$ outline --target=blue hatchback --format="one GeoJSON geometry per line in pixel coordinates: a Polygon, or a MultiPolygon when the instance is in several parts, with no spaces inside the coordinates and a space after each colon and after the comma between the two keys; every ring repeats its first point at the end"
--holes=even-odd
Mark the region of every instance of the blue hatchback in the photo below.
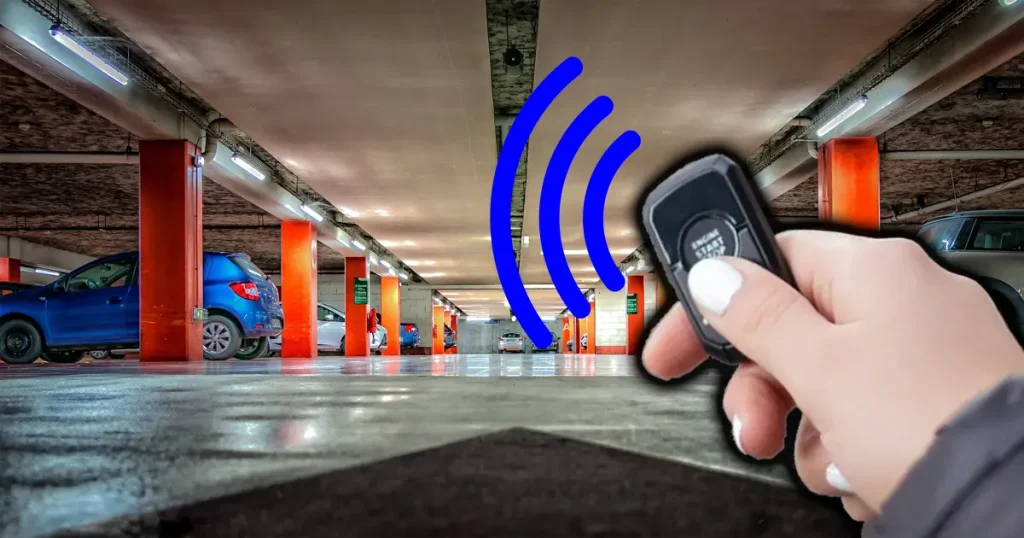
{"type": "MultiPolygon", "coordinates": [[[[140,341],[140,316],[138,274],[138,253],[125,253],[102,258],[86,265],[48,285],[0,297],[0,359],[10,364],[28,364],[40,357],[50,362],[65,363],[77,362],[89,350],[137,349],[140,341]]],[[[207,252],[204,256],[204,306],[208,313],[203,330],[204,357],[209,360],[224,360],[234,356],[241,359],[257,358],[265,353],[269,340],[283,331],[283,315],[277,289],[247,255],[207,252]]]]}

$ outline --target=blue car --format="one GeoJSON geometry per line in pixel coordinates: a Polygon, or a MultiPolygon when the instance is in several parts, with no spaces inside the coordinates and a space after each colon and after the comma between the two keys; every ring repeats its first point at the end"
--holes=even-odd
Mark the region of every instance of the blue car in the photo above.
{"type": "Polygon", "coordinates": [[[400,348],[409,348],[418,347],[420,344],[420,337],[418,327],[415,323],[402,323],[400,329],[400,348]]]}
{"type": "MultiPolygon", "coordinates": [[[[0,297],[0,360],[10,364],[28,364],[41,357],[48,362],[63,363],[78,362],[89,350],[138,349],[140,340],[140,319],[138,253],[124,253],[96,260],[47,285],[0,297]]],[[[267,350],[269,339],[283,332],[283,315],[277,289],[247,255],[205,252],[203,264],[203,288],[204,306],[208,313],[203,330],[204,357],[209,360],[223,360],[233,357],[246,360],[262,356],[267,350]]]]}

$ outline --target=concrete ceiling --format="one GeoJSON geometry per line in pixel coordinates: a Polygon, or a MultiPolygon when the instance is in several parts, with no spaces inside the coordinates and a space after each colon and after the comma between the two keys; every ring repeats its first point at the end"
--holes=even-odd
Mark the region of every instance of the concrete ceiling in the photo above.
{"type": "MultiPolygon", "coordinates": [[[[583,194],[598,159],[616,137],[632,128],[644,140],[639,150],[627,161],[612,184],[605,213],[605,225],[611,250],[631,250],[641,244],[635,229],[636,201],[652,177],[685,152],[710,143],[723,144],[749,155],[804,108],[930,4],[930,0],[864,0],[856,2],[821,2],[817,0],[751,0],[740,7],[734,2],[653,2],[625,3],[618,0],[593,0],[585,2],[541,2],[537,65],[538,79],[569,56],[580,57],[585,73],[562,94],[536,128],[530,146],[525,235],[537,237],[537,213],[543,175],[552,152],[567,125],[595,96],[606,95],[615,102],[615,111],[589,137],[570,170],[562,205],[562,230],[565,249],[584,249],[581,218],[583,194]]],[[[523,249],[521,272],[526,282],[549,282],[538,241],[523,249]]],[[[588,256],[569,259],[576,278],[594,276],[588,256]]]]}
{"type": "MultiPolygon", "coordinates": [[[[503,48],[494,46],[494,13],[502,2],[389,0],[368,4],[321,0],[299,3],[229,0],[210,5],[199,0],[154,1],[93,0],[96,11],[140,45],[166,68],[336,206],[350,210],[350,217],[468,313],[508,316],[501,291],[444,290],[444,284],[497,284],[488,238],[488,205],[495,155],[495,104],[522,102],[525,85],[491,78],[503,48]]],[[[712,141],[750,152],[930,3],[925,0],[835,2],[758,0],[738,10],[735,4],[550,0],[541,2],[535,83],[569,54],[582,58],[586,72],[552,106],[531,140],[523,233],[534,240],[523,251],[522,272],[527,283],[548,284],[537,234],[537,206],[543,174],[555,143],[573,117],[597,95],[609,95],[617,109],[590,137],[571,170],[562,207],[565,249],[583,251],[580,208],[585,185],[601,152],[625,129],[637,130],[645,142],[615,179],[605,219],[612,253],[619,259],[640,243],[633,224],[634,201],[650,176],[685,150],[712,141]]],[[[95,256],[136,247],[137,169],[131,166],[0,165],[0,227],[94,226],[99,222],[118,231],[0,232],[95,256]]],[[[7,65],[0,63],[0,151],[119,151],[137,146],[129,134],[7,65]]],[[[976,82],[884,135],[885,150],[1024,148],[1022,102],[978,99],[976,82]]],[[[958,194],[1024,175],[1021,162],[886,162],[882,164],[883,216],[951,198],[955,182],[958,194]]],[[[275,219],[210,181],[204,193],[206,249],[247,251],[268,271],[279,267],[279,239],[275,219]]],[[[776,215],[816,215],[814,178],[772,202],[776,215]]],[[[1024,189],[979,200],[966,207],[1024,207],[1024,189]]],[[[598,285],[587,255],[569,255],[569,262],[583,287],[598,285]]],[[[554,290],[529,291],[543,315],[564,307],[554,290]]],[[[1015,59],[992,74],[1024,77],[1024,59],[1015,59]]],[[[341,269],[341,260],[331,250],[320,248],[322,269],[341,269]]]]}
{"type": "Polygon", "coordinates": [[[484,3],[473,0],[430,2],[392,0],[364,3],[323,0],[307,2],[225,1],[212,5],[202,0],[162,0],[142,3],[119,0],[97,0],[91,3],[133,40],[325,197],[380,241],[395,245],[390,249],[403,260],[434,260],[432,271],[414,267],[429,282],[493,282],[493,269],[487,231],[490,178],[496,156],[490,89],[490,64],[484,3]]]}

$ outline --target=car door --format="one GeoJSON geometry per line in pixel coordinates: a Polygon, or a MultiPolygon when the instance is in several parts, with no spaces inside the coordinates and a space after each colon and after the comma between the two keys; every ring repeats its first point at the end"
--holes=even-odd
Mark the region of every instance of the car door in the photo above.
{"type": "Polygon", "coordinates": [[[318,348],[322,350],[332,351],[340,349],[341,342],[345,334],[344,325],[344,315],[332,308],[321,304],[317,308],[318,316],[318,337],[317,335],[318,348]]]}
{"type": "Polygon", "coordinates": [[[46,320],[51,345],[77,345],[128,342],[127,315],[127,301],[131,300],[132,282],[136,264],[133,255],[124,257],[103,259],[88,265],[62,279],[44,298],[46,302],[46,320]]]}

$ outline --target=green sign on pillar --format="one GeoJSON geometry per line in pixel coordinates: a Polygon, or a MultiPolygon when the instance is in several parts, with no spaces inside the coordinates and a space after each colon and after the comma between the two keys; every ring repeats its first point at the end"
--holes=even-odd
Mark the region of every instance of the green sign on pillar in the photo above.
{"type": "Polygon", "coordinates": [[[637,294],[628,294],[627,297],[626,303],[627,315],[638,314],[638,298],[637,294]]]}
{"type": "Polygon", "coordinates": [[[358,305],[367,305],[369,296],[369,282],[368,278],[355,277],[354,282],[354,299],[353,304],[358,305]]]}

